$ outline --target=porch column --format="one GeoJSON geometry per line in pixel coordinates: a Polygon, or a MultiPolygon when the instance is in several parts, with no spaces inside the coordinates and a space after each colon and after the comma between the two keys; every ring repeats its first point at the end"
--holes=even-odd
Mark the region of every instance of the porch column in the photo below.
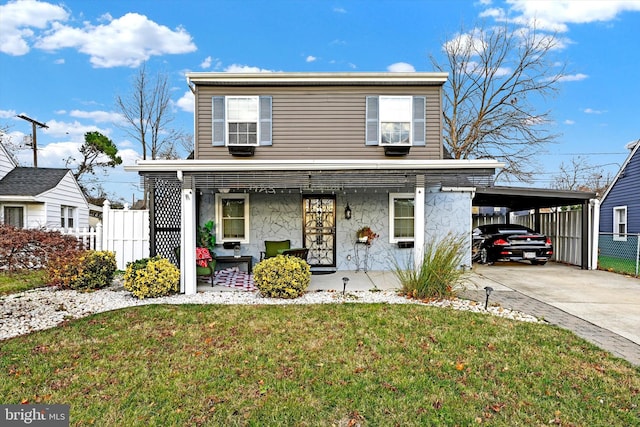
{"type": "Polygon", "coordinates": [[[187,295],[192,295],[196,294],[197,290],[196,265],[195,261],[196,257],[195,251],[196,243],[195,239],[196,233],[196,214],[195,193],[193,188],[191,188],[191,179],[184,179],[181,198],[181,203],[182,207],[181,212],[181,251],[180,268],[181,272],[180,281],[180,291],[187,295]]]}
{"type": "Polygon", "coordinates": [[[424,254],[425,236],[425,177],[419,174],[416,178],[416,183],[414,199],[414,265],[417,269],[421,265],[424,254]]]}
{"type": "Polygon", "coordinates": [[[591,225],[589,226],[591,238],[590,243],[590,248],[591,252],[590,257],[590,262],[589,269],[594,270],[598,269],[598,259],[599,237],[600,206],[600,201],[597,199],[591,199],[589,202],[591,213],[590,217],[591,221],[591,225]]]}

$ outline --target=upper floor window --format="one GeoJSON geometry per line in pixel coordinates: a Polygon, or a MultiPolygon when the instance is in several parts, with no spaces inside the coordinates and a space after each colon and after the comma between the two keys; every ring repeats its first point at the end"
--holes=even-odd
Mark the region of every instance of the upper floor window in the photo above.
{"type": "Polygon", "coordinates": [[[613,208],[613,240],[626,241],[627,239],[627,206],[619,206],[613,208]]]}
{"type": "Polygon", "coordinates": [[[212,145],[217,146],[242,147],[268,146],[272,144],[272,96],[213,96],[212,101],[212,145]]]}
{"type": "Polygon", "coordinates": [[[380,96],[379,101],[380,125],[381,145],[390,144],[400,144],[411,145],[412,98],[408,96],[397,96],[393,97],[385,96],[380,96]]]}
{"type": "Polygon", "coordinates": [[[413,193],[392,193],[389,195],[390,231],[390,242],[395,243],[403,241],[414,241],[414,199],[413,193]]]}
{"type": "Polygon", "coordinates": [[[403,147],[418,146],[425,146],[426,142],[425,128],[426,112],[426,96],[401,96],[366,96],[366,145],[376,145],[388,147],[399,146],[403,147]]]}
{"type": "Polygon", "coordinates": [[[223,194],[217,193],[215,198],[217,214],[217,241],[222,242],[232,242],[249,243],[249,194],[223,194]]]}
{"type": "Polygon", "coordinates": [[[258,141],[258,123],[259,119],[258,112],[258,97],[226,97],[227,109],[227,137],[229,145],[257,145],[258,141]]]}

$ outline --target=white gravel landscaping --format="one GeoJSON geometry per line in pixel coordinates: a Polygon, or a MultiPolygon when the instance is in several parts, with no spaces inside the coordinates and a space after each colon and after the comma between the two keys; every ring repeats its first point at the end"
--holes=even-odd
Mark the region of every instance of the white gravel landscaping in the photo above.
{"type": "Polygon", "coordinates": [[[93,292],[80,292],[46,287],[6,296],[0,297],[0,340],[29,333],[35,331],[54,327],[64,321],[83,317],[96,313],[134,306],[153,304],[252,304],[256,305],[273,304],[299,304],[362,303],[419,304],[484,313],[526,322],[540,322],[536,317],[519,312],[499,307],[490,307],[485,311],[483,304],[463,299],[444,300],[425,303],[400,296],[394,291],[351,291],[343,295],[342,292],[326,291],[309,292],[297,299],[277,299],[261,297],[258,292],[226,291],[216,291],[200,292],[195,295],[186,295],[180,294],[172,296],[139,300],[123,289],[119,284],[93,292]]]}

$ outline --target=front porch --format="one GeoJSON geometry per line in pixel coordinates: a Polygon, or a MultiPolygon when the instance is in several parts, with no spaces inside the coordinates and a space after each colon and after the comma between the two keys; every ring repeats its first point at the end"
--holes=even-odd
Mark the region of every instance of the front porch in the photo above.
{"type": "MultiPolygon", "coordinates": [[[[368,272],[349,270],[339,270],[334,273],[324,274],[313,274],[311,277],[311,282],[307,290],[308,292],[323,291],[328,291],[343,292],[343,278],[349,278],[346,287],[346,292],[355,291],[377,290],[386,291],[399,289],[400,285],[392,271],[368,271],[368,272]]],[[[197,288],[197,292],[241,292],[245,290],[241,287],[236,287],[217,285],[212,286],[209,282],[202,280],[198,280],[197,288]]]]}

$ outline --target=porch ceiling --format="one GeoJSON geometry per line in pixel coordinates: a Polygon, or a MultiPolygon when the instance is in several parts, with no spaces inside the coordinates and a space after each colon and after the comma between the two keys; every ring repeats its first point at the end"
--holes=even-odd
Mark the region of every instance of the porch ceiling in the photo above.
{"type": "MultiPolygon", "coordinates": [[[[493,179],[494,169],[477,169],[472,171],[450,170],[427,171],[423,170],[404,170],[400,171],[380,170],[336,171],[332,170],[270,171],[216,171],[186,172],[182,174],[185,185],[203,189],[228,189],[250,191],[258,191],[268,189],[293,189],[301,191],[340,191],[350,189],[386,189],[392,191],[413,191],[418,181],[422,182],[423,177],[426,185],[437,185],[458,187],[481,186],[491,185],[493,179]]],[[[142,174],[149,179],[158,178],[176,180],[176,174],[143,172],[142,174]]]]}

